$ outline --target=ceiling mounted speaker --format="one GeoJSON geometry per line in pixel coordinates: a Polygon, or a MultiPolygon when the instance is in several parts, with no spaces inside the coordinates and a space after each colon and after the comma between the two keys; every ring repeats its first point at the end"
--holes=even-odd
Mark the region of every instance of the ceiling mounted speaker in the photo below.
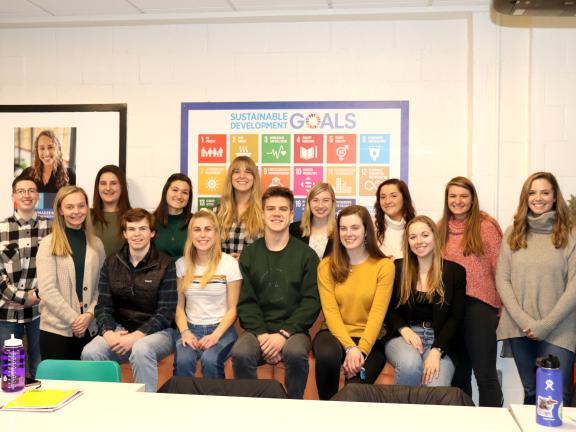
{"type": "Polygon", "coordinates": [[[553,16],[572,17],[576,16],[576,0],[492,0],[493,8],[497,11],[503,14],[519,16],[553,16]]]}

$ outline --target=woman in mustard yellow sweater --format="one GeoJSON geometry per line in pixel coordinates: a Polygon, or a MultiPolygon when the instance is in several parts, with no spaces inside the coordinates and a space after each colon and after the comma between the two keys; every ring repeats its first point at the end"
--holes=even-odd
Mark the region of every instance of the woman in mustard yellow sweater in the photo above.
{"type": "Polygon", "coordinates": [[[314,340],[313,347],[316,360],[315,369],[318,393],[321,400],[329,400],[338,390],[340,370],[342,366],[347,381],[373,383],[384,366],[385,360],[382,339],[384,335],[383,322],[391,297],[394,278],[394,265],[380,250],[377,243],[373,224],[369,213],[363,206],[353,205],[342,210],[337,219],[337,228],[334,234],[334,248],[331,255],[321,261],[318,270],[318,287],[325,320],[325,324],[314,340]]]}

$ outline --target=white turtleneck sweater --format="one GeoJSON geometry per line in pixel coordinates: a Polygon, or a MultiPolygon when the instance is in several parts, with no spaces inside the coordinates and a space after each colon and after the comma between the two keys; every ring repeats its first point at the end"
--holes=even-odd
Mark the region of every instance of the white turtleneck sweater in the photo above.
{"type": "Polygon", "coordinates": [[[386,229],[383,243],[379,244],[381,250],[386,256],[391,256],[395,259],[403,258],[402,243],[406,223],[404,219],[398,222],[391,219],[386,215],[384,215],[385,219],[386,229]]]}

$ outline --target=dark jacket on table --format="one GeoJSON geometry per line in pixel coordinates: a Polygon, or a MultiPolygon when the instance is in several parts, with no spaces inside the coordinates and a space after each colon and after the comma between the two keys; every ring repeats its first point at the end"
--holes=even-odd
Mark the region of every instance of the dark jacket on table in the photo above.
{"type": "Polygon", "coordinates": [[[95,309],[95,314],[101,335],[108,330],[114,330],[118,324],[130,332],[139,330],[146,334],[151,334],[170,327],[175,313],[177,298],[175,265],[172,259],[151,244],[147,255],[134,268],[129,258],[129,246],[126,244],[116,253],[107,258],[100,274],[98,303],[95,309]]]}
{"type": "MultiPolygon", "coordinates": [[[[466,282],[466,272],[462,266],[452,261],[443,260],[443,272],[442,277],[445,293],[445,300],[442,305],[436,302],[432,304],[433,313],[432,326],[434,330],[435,339],[432,347],[441,348],[445,353],[452,354],[452,343],[456,340],[455,336],[463,319],[466,282]]],[[[392,297],[386,320],[387,325],[390,330],[390,337],[398,337],[400,328],[420,323],[412,323],[412,317],[413,309],[410,302],[397,307],[399,299],[402,280],[402,267],[403,259],[396,259],[395,264],[396,270],[392,297]]],[[[453,353],[451,357],[454,362],[453,353]]]]}
{"type": "MultiPolygon", "coordinates": [[[[300,240],[309,245],[310,237],[302,235],[302,231],[300,227],[300,221],[290,223],[289,230],[290,234],[300,240]]],[[[325,250],[322,259],[330,255],[332,251],[333,247],[333,238],[328,238],[325,250]]]]}

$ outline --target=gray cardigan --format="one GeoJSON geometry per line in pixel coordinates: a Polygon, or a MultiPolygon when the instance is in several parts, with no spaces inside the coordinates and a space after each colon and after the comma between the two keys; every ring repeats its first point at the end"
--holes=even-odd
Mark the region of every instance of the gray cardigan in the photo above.
{"type": "MultiPolygon", "coordinates": [[[[36,259],[38,286],[41,301],[39,305],[40,309],[40,329],[49,332],[68,337],[73,336],[71,324],[80,314],[82,306],[84,311],[93,314],[98,298],[98,283],[100,270],[105,260],[105,254],[103,245],[100,239],[95,237],[92,245],[87,241],[83,286],[82,305],[79,301],[76,291],[75,270],[72,256],[55,256],[50,253],[52,238],[52,233],[41,241],[36,259]]],[[[88,330],[92,336],[97,333],[97,327],[96,320],[93,320],[88,330]]]]}
{"type": "Polygon", "coordinates": [[[553,244],[551,235],[556,214],[552,211],[539,216],[528,216],[527,248],[511,251],[507,240],[512,231],[512,226],[506,230],[502,244],[496,274],[497,289],[504,305],[497,333],[498,340],[525,336],[523,329],[530,328],[539,340],[544,340],[554,345],[574,352],[576,347],[576,240],[573,232],[570,236],[567,246],[561,249],[556,249],[553,244]]]}

